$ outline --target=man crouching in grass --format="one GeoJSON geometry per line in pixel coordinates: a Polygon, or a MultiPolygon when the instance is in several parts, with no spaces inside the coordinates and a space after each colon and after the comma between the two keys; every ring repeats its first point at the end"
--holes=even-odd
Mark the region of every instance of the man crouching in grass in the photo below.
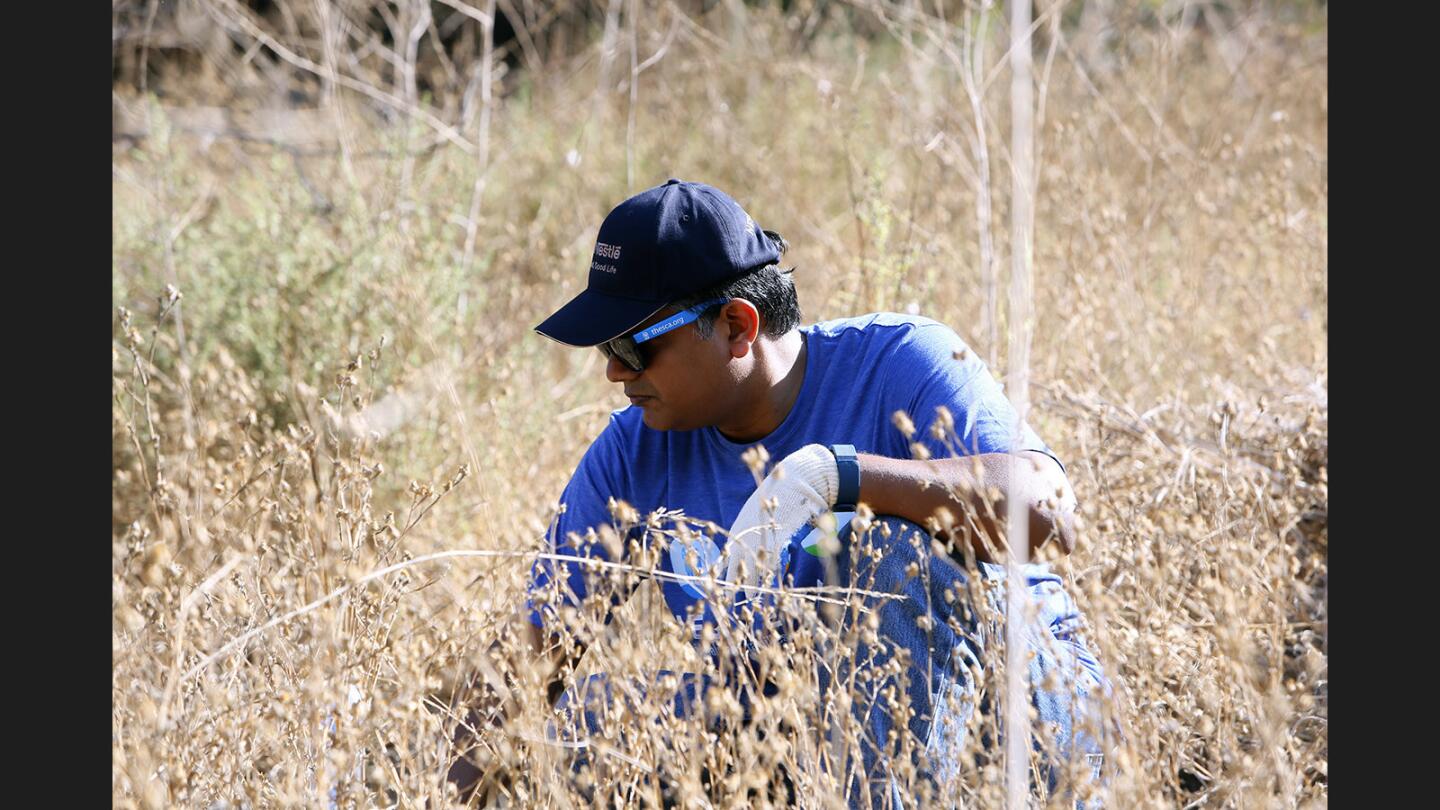
{"type": "MultiPolygon", "coordinates": [[[[989,370],[950,328],[924,317],[879,313],[803,326],[792,276],[777,265],[788,244],[776,233],[761,229],[734,200],[714,187],[672,179],[620,203],[601,224],[585,290],[537,327],[538,332],[568,346],[596,347],[606,356],[606,375],[630,400],[589,447],[563,494],[549,554],[534,565],[524,635],[535,660],[559,677],[578,649],[560,655],[551,642],[595,588],[594,562],[641,563],[647,527],[620,525],[623,542],[584,542],[615,531],[614,504],[629,504],[639,516],[665,509],[730,528],[726,533],[683,532],[656,561],[664,604],[703,647],[712,644],[732,619],[759,616],[774,584],[797,590],[863,582],[860,610],[841,612],[856,647],[816,673],[814,701],[828,700],[836,688],[857,690],[846,705],[855,729],[842,783],[850,806],[910,806],[924,783],[934,798],[958,775],[969,715],[984,701],[974,680],[996,641],[982,621],[987,593],[1004,580],[1005,492],[1026,499],[1032,550],[1053,542],[1063,554],[1073,550],[1075,499],[1062,464],[1027,425],[1016,435],[1014,411],[989,370]],[[738,590],[751,609],[737,612],[727,599],[738,590]],[[727,598],[712,599],[717,578],[727,598]],[[558,589],[563,599],[535,598],[558,589]],[[779,459],[765,475],[764,458],[779,459]]],[[[1070,789],[1077,770],[1097,777],[1101,751],[1097,706],[1108,688],[1099,664],[1075,635],[1081,619],[1058,579],[1044,564],[1024,568],[1036,612],[1024,619],[1033,646],[1028,675],[1047,790],[1070,789]]],[[[705,711],[716,703],[705,692],[735,687],[744,678],[704,682],[677,697],[676,711],[705,711]]],[[[461,751],[448,777],[467,794],[481,775],[467,753],[468,730],[461,728],[461,751]]],[[[746,710],[783,679],[771,668],[759,695],[742,694],[746,710]]],[[[562,696],[561,703],[581,701],[588,718],[595,694],[562,696]]],[[[787,728],[786,734],[831,736],[824,728],[787,728]]],[[[836,618],[815,613],[820,602],[806,603],[819,624],[836,618]]],[[[979,746],[999,751],[998,739],[982,739],[979,746]]],[[[1099,794],[1076,787],[1077,802],[1099,794]]],[[[795,625],[774,621],[783,638],[795,625]]],[[[792,803],[796,773],[786,780],[792,803]]]]}

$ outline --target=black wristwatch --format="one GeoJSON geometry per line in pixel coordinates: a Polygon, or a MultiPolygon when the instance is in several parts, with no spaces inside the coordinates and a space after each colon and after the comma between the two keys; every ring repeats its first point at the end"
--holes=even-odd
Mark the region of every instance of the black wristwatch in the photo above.
{"type": "Polygon", "coordinates": [[[832,511],[839,512],[845,511],[854,512],[858,504],[860,491],[860,466],[854,446],[849,444],[834,444],[829,447],[835,458],[839,475],[838,495],[832,511]]]}

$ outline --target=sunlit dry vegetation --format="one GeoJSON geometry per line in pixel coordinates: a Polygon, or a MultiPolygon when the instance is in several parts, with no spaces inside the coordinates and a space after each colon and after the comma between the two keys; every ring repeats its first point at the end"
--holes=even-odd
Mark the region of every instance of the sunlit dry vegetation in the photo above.
{"type": "MultiPolygon", "coordinates": [[[[265,3],[116,1],[113,196],[113,790],[117,807],[443,806],[456,690],[478,668],[510,678],[520,711],[482,736],[492,801],[521,806],[630,803],[708,806],[843,802],[844,697],[815,698],[816,662],[844,655],[851,638],[822,621],[756,653],[779,688],[746,727],[722,693],[705,706],[718,728],[667,714],[673,680],[627,696],[578,776],[569,767],[576,750],[525,666],[483,655],[507,630],[564,483],[611,410],[626,405],[594,351],[567,351],[529,330],[582,287],[598,222],[624,196],[674,176],[717,184],[789,241],[806,322],[883,309],[924,314],[949,324],[1003,376],[1007,371],[1010,178],[1005,13],[992,3],[858,2],[771,4],[563,0],[265,3]],[[833,724],[835,748],[816,735],[833,724]]],[[[1327,802],[1327,7],[1309,3],[1069,1],[1035,4],[1036,186],[1030,421],[1066,463],[1084,522],[1075,554],[1053,562],[1086,617],[1089,641],[1115,682],[1109,807],[1288,807],[1327,802]]],[[[643,553],[611,576],[637,593],[608,627],[592,616],[581,671],[649,679],[657,670],[706,667],[662,608],[643,553]]],[[[1001,807],[1003,763],[970,734],[975,756],[940,796],[899,771],[907,800],[1001,807]]],[[[657,549],[683,524],[651,518],[657,549]]],[[[980,683],[998,690],[997,660],[987,660],[980,683]]]]}

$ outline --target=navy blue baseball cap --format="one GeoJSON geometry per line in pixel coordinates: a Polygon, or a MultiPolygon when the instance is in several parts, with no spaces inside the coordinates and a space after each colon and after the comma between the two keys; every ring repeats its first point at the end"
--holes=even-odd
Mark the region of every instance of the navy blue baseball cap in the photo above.
{"type": "Polygon", "coordinates": [[[592,258],[587,288],[534,329],[542,335],[571,346],[595,346],[630,332],[668,304],[780,260],[779,250],[745,211],[727,194],[709,185],[673,179],[631,197],[614,208],[601,224],[592,258]]]}

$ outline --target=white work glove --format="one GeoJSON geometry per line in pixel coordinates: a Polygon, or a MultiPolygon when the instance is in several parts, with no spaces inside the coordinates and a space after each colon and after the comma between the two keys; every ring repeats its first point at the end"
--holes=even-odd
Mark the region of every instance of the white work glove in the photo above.
{"type": "Polygon", "coordinates": [[[779,567],[781,553],[797,533],[807,528],[815,516],[831,508],[838,494],[839,474],[835,457],[827,447],[818,443],[805,446],[781,460],[744,504],[730,530],[725,552],[725,580],[745,587],[772,582],[779,567]],[[743,580],[740,575],[741,566],[746,570],[743,580]]]}

